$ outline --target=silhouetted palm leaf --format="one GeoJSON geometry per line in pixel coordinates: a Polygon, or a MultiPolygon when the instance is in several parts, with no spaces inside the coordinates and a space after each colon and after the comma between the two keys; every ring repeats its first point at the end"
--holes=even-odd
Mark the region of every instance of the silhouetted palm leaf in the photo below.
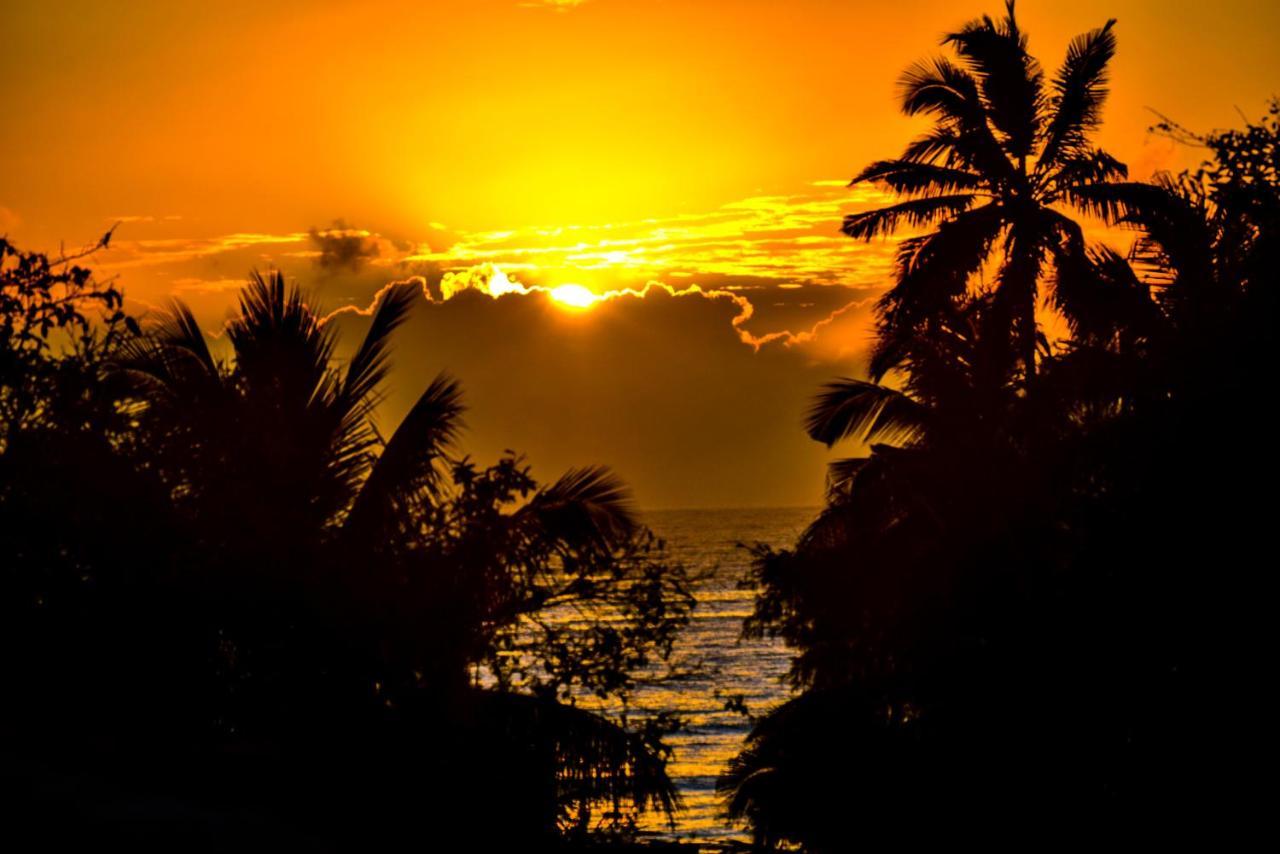
{"type": "Polygon", "coordinates": [[[597,466],[570,470],[551,485],[540,490],[518,514],[517,524],[531,537],[555,541],[571,551],[610,549],[628,540],[635,532],[638,524],[631,506],[629,492],[624,483],[606,467],[597,466]]]}
{"type": "Polygon", "coordinates": [[[944,44],[952,44],[973,73],[977,75],[991,122],[1004,136],[1006,149],[1013,158],[1024,159],[1030,155],[1041,127],[1042,73],[1037,62],[1026,53],[1026,36],[1019,31],[1014,15],[1013,2],[1008,0],[1006,17],[997,23],[987,15],[944,38],[944,44]]]}
{"type": "Polygon", "coordinates": [[[237,372],[250,387],[259,387],[281,406],[304,408],[314,403],[323,404],[334,385],[330,370],[333,347],[333,334],[323,328],[303,299],[301,292],[287,287],[282,273],[275,271],[264,277],[255,271],[240,296],[240,312],[227,326],[228,336],[234,348],[237,372]]]}
{"type": "Polygon", "coordinates": [[[1152,183],[1129,182],[1083,186],[1072,190],[1072,203],[1110,223],[1141,228],[1146,235],[1135,248],[1135,260],[1146,261],[1147,272],[1161,274],[1169,285],[1178,279],[1203,282],[1212,279],[1212,253],[1215,225],[1199,190],[1164,176],[1160,176],[1152,183]]]}
{"type": "Polygon", "coordinates": [[[1062,156],[1077,153],[1083,148],[1088,134],[1098,127],[1107,94],[1107,67],[1116,50],[1116,38],[1113,30],[1116,20],[1110,19],[1104,26],[1077,37],[1071,42],[1065,62],[1054,79],[1053,115],[1047,125],[1037,173],[1043,176],[1056,169],[1062,156]]]}
{"type": "Polygon", "coordinates": [[[1068,319],[1076,340],[1103,343],[1119,333],[1137,334],[1150,331],[1156,316],[1156,308],[1147,285],[1139,279],[1129,262],[1117,252],[1108,248],[1086,248],[1082,235],[1076,232],[1063,241],[1054,251],[1055,280],[1051,298],[1068,319]]]}
{"type": "Polygon", "coordinates": [[[349,535],[364,536],[385,531],[397,508],[406,508],[424,493],[429,497],[438,496],[440,472],[437,463],[452,444],[461,426],[460,417],[464,409],[461,388],[455,380],[441,374],[430,384],[392,435],[369,472],[351,509],[346,525],[349,535]]]}
{"type": "Polygon", "coordinates": [[[944,222],[933,233],[903,240],[899,246],[895,284],[879,299],[878,310],[883,321],[871,355],[869,373],[872,380],[878,381],[900,362],[923,321],[946,313],[951,302],[966,295],[969,279],[983,267],[993,243],[1007,224],[1005,213],[996,205],[986,205],[944,222]]]}
{"type": "Polygon", "coordinates": [[[385,377],[389,366],[388,357],[391,333],[406,321],[411,306],[420,289],[410,282],[389,285],[381,294],[368,330],[359,348],[351,360],[343,381],[341,395],[349,407],[355,408],[363,403],[367,407],[375,390],[385,377]]]}
{"type": "Polygon", "coordinates": [[[975,196],[966,194],[939,196],[915,199],[884,208],[845,216],[842,229],[845,234],[856,239],[868,240],[891,233],[903,224],[915,227],[930,225],[945,217],[953,217],[969,209],[975,201],[975,196]]]}
{"type": "Polygon", "coordinates": [[[1054,176],[1056,192],[1065,198],[1077,187],[1099,186],[1125,179],[1128,175],[1128,167],[1105,152],[1097,149],[1087,149],[1068,157],[1064,157],[1060,166],[1054,176]]]}
{"type": "Polygon", "coordinates": [[[866,182],[878,182],[907,198],[935,196],[954,193],[959,190],[975,189],[981,186],[982,178],[971,172],[908,159],[876,161],[852,179],[851,185],[866,182]]]}
{"type": "Polygon", "coordinates": [[[215,375],[218,370],[205,337],[189,307],[180,300],[174,300],[170,305],[169,312],[161,322],[155,333],[163,342],[167,348],[178,348],[192,354],[208,374],[215,375]]]}
{"type": "Polygon", "coordinates": [[[866,466],[869,462],[869,458],[863,457],[839,459],[828,464],[827,479],[828,504],[837,503],[848,496],[855,483],[857,476],[866,466]]]}
{"type": "Polygon", "coordinates": [[[830,446],[846,438],[853,438],[864,443],[883,442],[894,443],[909,442],[925,429],[926,413],[922,407],[899,391],[869,382],[845,378],[824,385],[824,391],[815,398],[806,417],[805,425],[810,438],[830,446]]]}

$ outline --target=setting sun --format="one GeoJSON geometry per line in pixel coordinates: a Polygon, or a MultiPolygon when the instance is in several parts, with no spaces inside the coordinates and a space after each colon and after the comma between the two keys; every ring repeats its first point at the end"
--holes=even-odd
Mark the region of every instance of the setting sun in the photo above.
{"type": "Polygon", "coordinates": [[[586,309],[602,298],[583,286],[576,284],[567,284],[550,289],[549,294],[554,301],[564,306],[579,309],[586,309]]]}

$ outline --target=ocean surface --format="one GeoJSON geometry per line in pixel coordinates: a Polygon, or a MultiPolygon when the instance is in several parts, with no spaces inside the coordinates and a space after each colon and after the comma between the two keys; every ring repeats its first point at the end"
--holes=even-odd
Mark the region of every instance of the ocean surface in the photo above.
{"type": "Polygon", "coordinates": [[[676,711],[685,720],[685,728],[667,739],[675,751],[669,770],[680,791],[684,806],[673,829],[659,816],[646,816],[641,829],[662,838],[708,842],[746,839],[743,828],[729,826],[715,789],[716,779],[743,742],[750,725],[741,713],[724,709],[727,698],[741,694],[751,714],[760,715],[784,701],[789,694],[783,680],[791,656],[779,641],[749,641],[740,639],[742,620],[752,612],[753,592],[737,588],[749,564],[749,553],[736,544],[762,542],[777,546],[789,546],[817,512],[816,508],[652,511],[644,514],[644,521],[666,542],[670,556],[684,564],[693,576],[703,576],[694,587],[698,605],[673,654],[680,669],[690,668],[695,674],[663,684],[641,686],[632,699],[632,712],[676,711]]]}

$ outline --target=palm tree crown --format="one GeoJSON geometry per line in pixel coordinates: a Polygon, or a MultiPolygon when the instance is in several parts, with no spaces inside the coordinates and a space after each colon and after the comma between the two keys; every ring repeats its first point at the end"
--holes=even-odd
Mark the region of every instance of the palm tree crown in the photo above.
{"type": "Polygon", "coordinates": [[[125,366],[144,392],[168,448],[163,457],[178,500],[198,505],[208,535],[238,539],[256,531],[253,548],[272,543],[287,549],[329,538],[339,531],[367,533],[394,523],[389,515],[398,494],[401,498],[431,487],[441,475],[438,468],[460,426],[461,390],[445,375],[432,382],[388,441],[382,442],[370,420],[389,366],[390,336],[406,319],[416,291],[412,285],[391,286],[381,295],[365,336],[343,372],[334,366],[335,335],[331,327],[323,325],[296,289],[287,288],[282,274],[253,274],[240,296],[240,309],[225,330],[235,358],[229,366],[216,360],[191,311],[178,302],[150,336],[139,341],[125,366]],[[210,531],[208,521],[219,516],[224,525],[210,531]]]}
{"type": "MultiPolygon", "coordinates": [[[[902,77],[902,109],[908,116],[928,115],[937,119],[933,129],[910,144],[899,158],[874,162],[855,177],[851,183],[876,181],[904,198],[895,205],[845,217],[842,231],[854,239],[869,240],[908,227],[934,227],[929,233],[904,239],[899,246],[896,282],[879,302],[879,339],[869,368],[875,380],[900,364],[908,340],[941,313],[944,305],[966,295],[970,278],[983,270],[997,243],[1004,253],[993,289],[994,305],[989,319],[1009,339],[1008,362],[1027,381],[1033,376],[1039,335],[1036,320],[1038,285],[1046,260],[1059,266],[1077,262],[1086,254],[1080,228],[1055,206],[1074,203],[1077,188],[1126,176],[1126,166],[1090,143],[1090,133],[1098,126],[1107,93],[1107,66],[1115,51],[1114,20],[1073,40],[1061,69],[1048,83],[1038,62],[1026,52],[1027,38],[1018,25],[1011,0],[1002,19],[980,18],[945,37],[960,61],[938,58],[913,65],[902,77]]],[[[1070,317],[1074,308],[1067,294],[1054,294],[1056,305],[1070,317]]]]}

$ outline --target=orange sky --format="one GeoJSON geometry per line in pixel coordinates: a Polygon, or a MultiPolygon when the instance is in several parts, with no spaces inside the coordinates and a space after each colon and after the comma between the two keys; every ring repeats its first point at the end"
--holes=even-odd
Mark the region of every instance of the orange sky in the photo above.
{"type": "MultiPolygon", "coordinates": [[[[442,367],[461,376],[472,402],[470,447],[483,457],[512,446],[526,451],[545,475],[571,464],[610,462],[635,484],[640,501],[653,506],[817,503],[825,456],[797,428],[805,400],[822,378],[855,371],[866,340],[866,304],[884,284],[891,245],[856,245],[837,234],[841,213],[877,203],[874,190],[846,191],[839,184],[872,159],[895,154],[921,126],[896,113],[894,82],[907,63],[936,51],[939,34],[998,3],[646,0],[294,3],[48,3],[6,1],[0,24],[6,117],[0,125],[0,232],[37,249],[88,242],[113,222],[123,221],[100,266],[116,275],[139,309],[182,295],[215,330],[249,267],[277,265],[321,297],[328,309],[366,305],[385,282],[414,274],[485,286],[494,270],[523,285],[581,284],[599,293],[657,283],[687,295],[625,296],[577,313],[557,308],[541,292],[423,306],[404,336],[387,419],[442,367]]],[[[1018,15],[1041,62],[1056,67],[1071,36],[1116,16],[1120,46],[1101,142],[1142,176],[1199,159],[1146,134],[1152,106],[1199,130],[1240,124],[1236,107],[1255,117],[1280,85],[1280,4],[1273,2],[1023,2],[1018,15]]]]}

